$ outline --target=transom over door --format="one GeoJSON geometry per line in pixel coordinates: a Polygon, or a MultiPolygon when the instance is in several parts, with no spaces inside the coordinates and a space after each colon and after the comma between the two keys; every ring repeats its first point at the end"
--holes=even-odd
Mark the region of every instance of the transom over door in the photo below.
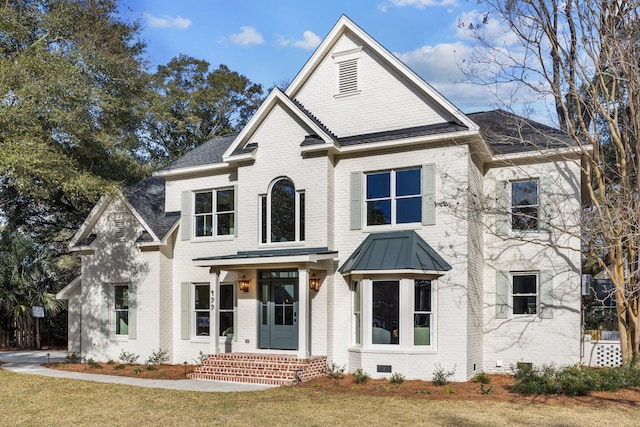
{"type": "Polygon", "coordinates": [[[297,350],[298,344],[298,270],[279,270],[275,271],[259,271],[260,292],[259,343],[260,348],[271,349],[286,349],[297,350]]]}

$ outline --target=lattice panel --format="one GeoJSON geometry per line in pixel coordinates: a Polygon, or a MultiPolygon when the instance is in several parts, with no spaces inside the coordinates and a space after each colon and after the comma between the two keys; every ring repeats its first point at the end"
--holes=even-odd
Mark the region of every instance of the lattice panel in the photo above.
{"type": "Polygon", "coordinates": [[[619,344],[596,344],[596,355],[595,365],[603,367],[611,367],[620,366],[622,363],[622,359],[621,352],[619,344]]]}

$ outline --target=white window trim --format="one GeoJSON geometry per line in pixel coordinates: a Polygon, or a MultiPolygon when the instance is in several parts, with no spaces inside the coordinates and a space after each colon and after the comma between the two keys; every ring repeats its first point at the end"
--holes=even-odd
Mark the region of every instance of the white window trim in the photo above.
{"type": "Polygon", "coordinates": [[[211,284],[207,282],[192,282],[190,288],[190,336],[192,341],[209,341],[211,337],[213,310],[213,306],[211,303],[211,299],[212,293],[211,284]],[[209,286],[209,309],[200,309],[196,310],[195,305],[196,286],[209,286]],[[209,311],[209,335],[204,336],[200,335],[197,335],[197,313],[209,311]]]}
{"type": "Polygon", "coordinates": [[[267,194],[260,194],[258,197],[258,242],[259,246],[303,246],[306,240],[307,208],[308,204],[305,189],[298,190],[295,186],[295,182],[290,178],[284,176],[275,179],[270,183],[267,194]],[[284,242],[270,242],[272,225],[271,218],[271,197],[273,186],[281,180],[288,180],[294,185],[295,193],[295,203],[294,207],[295,211],[295,240],[284,242]],[[301,241],[301,225],[300,220],[301,194],[305,194],[305,239],[301,241]],[[262,203],[262,198],[266,198],[266,221],[263,220],[262,203]],[[266,242],[262,242],[262,226],[263,222],[265,223],[267,228],[266,233],[266,242]]]}
{"type": "MultiPolygon", "coordinates": [[[[407,353],[437,353],[437,287],[437,282],[436,278],[416,277],[409,277],[385,276],[357,279],[352,277],[352,281],[359,281],[361,288],[361,345],[355,345],[355,340],[351,341],[350,350],[362,352],[407,353]],[[399,344],[372,344],[372,317],[373,281],[399,281],[400,318],[399,327],[400,331],[399,344]],[[431,310],[430,345],[420,345],[416,346],[413,344],[414,324],[414,282],[418,279],[431,280],[431,310]]],[[[352,319],[352,336],[354,333],[355,323],[352,319]]],[[[350,314],[353,320],[353,309],[350,314]]]]}
{"type": "MultiPolygon", "coordinates": [[[[194,241],[228,240],[233,240],[235,237],[235,230],[232,228],[229,234],[219,235],[217,234],[218,224],[218,215],[232,213],[234,216],[234,220],[237,213],[234,208],[230,211],[217,212],[217,192],[220,191],[232,190],[233,192],[234,200],[237,196],[234,186],[227,186],[226,187],[198,190],[192,191],[191,196],[191,234],[194,241]],[[211,193],[212,197],[212,212],[196,214],[196,195],[201,193],[211,193]],[[212,234],[209,236],[196,236],[197,224],[196,217],[212,215],[212,234]]],[[[233,228],[235,221],[231,223],[233,228]]]]}
{"type": "Polygon", "coordinates": [[[524,318],[528,319],[540,317],[540,271],[515,271],[509,273],[510,286],[509,287],[509,313],[512,318],[516,319],[520,319],[524,318]],[[514,308],[513,299],[517,296],[529,296],[535,294],[515,294],[513,290],[514,286],[514,276],[536,276],[536,291],[535,295],[536,299],[536,313],[524,313],[518,314],[514,313],[514,308]]]}
{"type": "Polygon", "coordinates": [[[374,230],[387,229],[391,228],[395,230],[413,230],[422,228],[422,199],[423,195],[422,180],[422,167],[421,166],[410,167],[392,168],[384,170],[374,171],[364,171],[362,197],[363,202],[362,207],[362,215],[361,222],[363,230],[374,230]],[[419,182],[420,186],[420,192],[416,195],[404,196],[396,197],[396,173],[399,171],[406,171],[408,170],[418,170],[420,174],[419,182]],[[382,200],[391,199],[391,224],[368,225],[367,217],[368,209],[367,203],[371,201],[382,200]],[[367,175],[381,174],[384,173],[390,173],[390,196],[387,198],[377,198],[371,199],[367,198],[367,175]],[[415,197],[419,197],[421,201],[420,204],[420,214],[418,220],[414,222],[402,223],[396,223],[397,217],[396,201],[415,197]]]}
{"type": "MultiPolygon", "coordinates": [[[[131,289],[131,284],[128,282],[121,282],[117,283],[112,283],[109,287],[109,293],[110,307],[109,326],[110,336],[113,341],[129,341],[129,334],[116,334],[117,326],[116,328],[117,317],[116,315],[117,311],[125,311],[123,310],[116,310],[115,305],[116,287],[120,287],[127,286],[127,299],[129,299],[129,293],[131,289]]],[[[127,310],[128,316],[128,323],[127,327],[129,328],[130,324],[129,319],[129,300],[126,312],[127,310]]]]}

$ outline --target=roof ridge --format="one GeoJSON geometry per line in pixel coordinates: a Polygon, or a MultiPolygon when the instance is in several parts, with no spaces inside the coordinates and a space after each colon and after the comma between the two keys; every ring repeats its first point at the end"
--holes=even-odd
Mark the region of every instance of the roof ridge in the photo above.
{"type": "Polygon", "coordinates": [[[290,98],[284,92],[283,94],[288,98],[303,112],[311,119],[329,135],[334,139],[338,139],[337,135],[330,130],[326,125],[307,109],[301,102],[296,99],[290,98]]]}

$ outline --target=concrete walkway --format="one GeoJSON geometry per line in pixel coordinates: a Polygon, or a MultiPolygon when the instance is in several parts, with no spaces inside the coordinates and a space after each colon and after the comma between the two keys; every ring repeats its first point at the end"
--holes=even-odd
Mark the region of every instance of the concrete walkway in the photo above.
{"type": "Polygon", "coordinates": [[[81,380],[155,388],[190,391],[213,392],[236,392],[265,390],[274,386],[265,385],[189,379],[181,380],[166,380],[146,379],[74,372],[63,371],[51,369],[41,366],[42,363],[52,362],[50,363],[62,362],[66,361],[66,352],[60,351],[11,351],[7,352],[0,352],[0,359],[3,363],[0,368],[9,371],[20,373],[81,380]]]}

